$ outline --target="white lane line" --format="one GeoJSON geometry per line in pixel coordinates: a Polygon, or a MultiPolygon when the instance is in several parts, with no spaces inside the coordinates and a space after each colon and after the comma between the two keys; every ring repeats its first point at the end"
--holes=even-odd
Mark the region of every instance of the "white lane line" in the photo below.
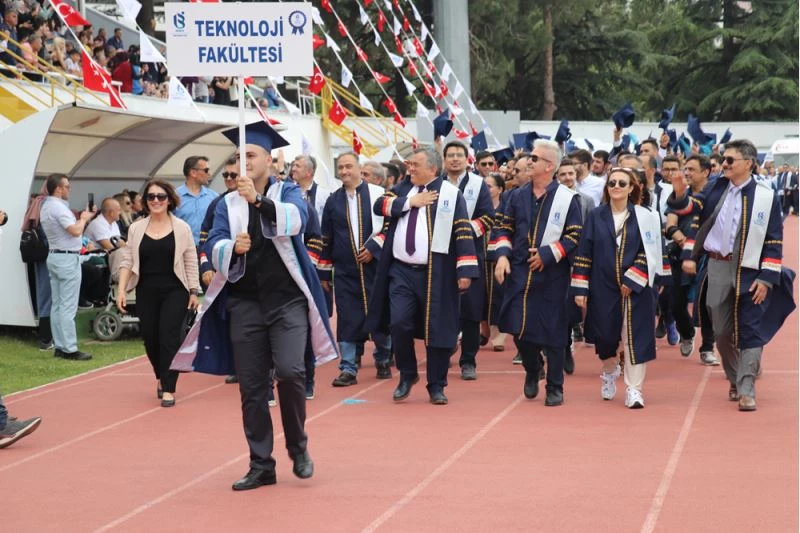
{"type": "Polygon", "coordinates": [[[641,533],[652,533],[655,528],[666,497],[686,444],[705,389],[711,373],[711,368],[707,367],[698,385],[686,415],[680,432],[662,476],[661,481],[641,529],[641,533]]]}
{"type": "Polygon", "coordinates": [[[5,397],[5,401],[6,405],[10,405],[58,391],[86,383],[92,382],[107,376],[122,372],[128,368],[134,368],[145,363],[147,361],[136,361],[146,356],[137,356],[136,358],[122,361],[106,366],[91,370],[42,385],[13,393],[5,397]],[[78,380],[80,378],[119,366],[126,365],[127,367],[86,379],[78,380]],[[67,383],[62,386],[53,386],[61,383],[67,383]],[[18,398],[16,397],[25,394],[25,397],[18,398]],[[32,394],[26,394],[34,391],[39,391],[32,394]]]}
{"type": "MultiPolygon", "coordinates": [[[[249,452],[239,455],[217,467],[191,480],[176,488],[171,490],[156,498],[148,501],[124,515],[106,524],[95,530],[95,533],[99,533],[109,531],[114,528],[157,505],[162,503],[179,494],[193,487],[229,467],[246,459],[249,455],[249,452]]],[[[342,401],[337,401],[335,404],[311,417],[306,420],[306,425],[345,405],[342,401]]],[[[389,382],[389,380],[379,381],[350,397],[351,398],[356,398],[384,384],[389,382]]],[[[284,437],[284,433],[282,432],[274,437],[275,442],[284,437]]]]}
{"type": "Polygon", "coordinates": [[[521,403],[524,396],[520,395],[508,406],[483,427],[459,449],[455,452],[442,463],[422,481],[408,492],[381,515],[370,524],[362,530],[362,533],[369,533],[373,532],[389,520],[423,491],[437,478],[462,457],[480,441],[490,430],[507,416],[515,407],[521,403]]]}
{"type": "MultiPolygon", "coordinates": [[[[148,415],[162,410],[163,408],[159,406],[137,414],[109,425],[104,426],[95,430],[50,448],[44,450],[20,460],[1,467],[0,468],[0,473],[33,460],[52,453],[92,437],[148,415]]],[[[220,383],[197,391],[184,397],[180,402],[185,402],[195,397],[217,388],[224,386],[224,383],[220,383]]]]}

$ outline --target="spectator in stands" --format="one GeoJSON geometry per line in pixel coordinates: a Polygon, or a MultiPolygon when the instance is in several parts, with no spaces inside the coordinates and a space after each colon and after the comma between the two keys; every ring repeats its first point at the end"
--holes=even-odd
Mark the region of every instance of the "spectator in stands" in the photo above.
{"type": "Polygon", "coordinates": [[[67,65],[68,56],[65,39],[59,37],[55,37],[53,43],[53,47],[51,52],[49,61],[56,67],[61,70],[66,72],[68,70],[67,65]]]}
{"type": "Polygon", "coordinates": [[[84,235],[95,248],[110,251],[125,245],[125,241],[121,237],[119,228],[117,222],[120,219],[121,207],[118,201],[113,198],[105,198],[101,205],[101,213],[90,222],[85,230],[84,235]]]}
{"type": "Polygon", "coordinates": [[[80,258],[79,254],[82,247],[81,236],[92,215],[91,211],[83,211],[77,221],[68,204],[70,188],[68,176],[61,174],[51,174],[46,181],[48,197],[42,205],[40,220],[49,244],[49,254],[47,260],[47,265],[50,276],[52,295],[51,322],[56,357],[72,360],[91,360],[91,355],[78,350],[75,320],[78,305],[81,276],[80,258]]]}
{"type": "Polygon", "coordinates": [[[142,82],[143,74],[142,66],[140,62],[139,53],[130,55],[130,59],[132,78],[132,94],[139,95],[143,94],[144,90],[142,82]]]}
{"type": "Polygon", "coordinates": [[[208,208],[212,201],[219,196],[216,192],[208,188],[210,177],[209,159],[204,156],[190,156],[184,161],[183,172],[186,182],[176,190],[181,202],[175,211],[175,216],[188,223],[191,228],[195,246],[199,245],[201,226],[208,208]]]}
{"type": "Polygon", "coordinates": [[[123,50],[120,50],[114,55],[109,62],[109,68],[112,73],[112,80],[121,83],[120,91],[124,93],[132,93],[133,75],[131,64],[127,52],[123,50]]]}
{"type": "Polygon", "coordinates": [[[18,13],[16,9],[7,9],[2,23],[0,23],[0,42],[9,39],[7,46],[0,54],[0,62],[4,63],[10,66],[16,66],[17,60],[13,53],[17,56],[21,56],[21,49],[13,41],[19,42],[17,31],[18,17],[18,13]]]}
{"type": "Polygon", "coordinates": [[[102,67],[108,72],[108,61],[104,51],[103,47],[94,47],[93,50],[93,58],[96,63],[102,67]]]}
{"type": "Polygon", "coordinates": [[[213,103],[219,105],[231,105],[230,91],[229,90],[232,84],[232,77],[214,77],[210,87],[213,89],[213,103]]]}
{"type": "Polygon", "coordinates": [[[66,67],[65,69],[68,74],[76,76],[82,76],[81,57],[81,51],[77,49],[73,49],[69,54],[66,60],[66,67]]]}
{"type": "Polygon", "coordinates": [[[210,99],[209,86],[213,81],[214,77],[201,76],[197,78],[198,81],[194,84],[193,91],[193,97],[196,102],[203,103],[209,103],[210,99]]]}
{"type": "Polygon", "coordinates": [[[99,28],[98,30],[96,38],[95,36],[95,41],[99,40],[101,41],[101,45],[105,47],[107,41],[107,37],[105,28],[99,28]]]}
{"type": "Polygon", "coordinates": [[[127,241],[127,234],[129,226],[133,223],[133,218],[132,203],[126,192],[124,192],[114,195],[113,199],[117,200],[121,208],[120,216],[117,222],[119,227],[122,238],[127,241]]]}
{"type": "Polygon", "coordinates": [[[197,255],[189,226],[173,214],[180,201],[175,189],[166,181],[155,179],[148,182],[144,189],[146,217],[131,225],[129,243],[119,253],[123,254],[121,262],[117,306],[122,313],[126,312],[126,292],[137,288],[137,309],[146,351],[157,380],[157,394],[162,407],[174,407],[178,372],[169,369],[182,340],[181,329],[188,309],[196,309],[198,305],[199,279],[197,255]]]}
{"type": "Polygon", "coordinates": [[[123,50],[124,46],[122,38],[122,32],[121,28],[115,28],[113,35],[105,44],[113,46],[116,50],[123,50]]]}

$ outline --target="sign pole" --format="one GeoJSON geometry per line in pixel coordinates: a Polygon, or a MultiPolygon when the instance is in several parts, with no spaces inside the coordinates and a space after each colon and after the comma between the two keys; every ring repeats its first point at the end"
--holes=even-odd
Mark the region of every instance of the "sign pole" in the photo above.
{"type": "Polygon", "coordinates": [[[238,106],[239,112],[238,116],[239,138],[239,151],[240,155],[239,162],[239,176],[246,176],[246,146],[245,99],[245,92],[244,75],[239,75],[237,79],[238,89],[238,106]]]}

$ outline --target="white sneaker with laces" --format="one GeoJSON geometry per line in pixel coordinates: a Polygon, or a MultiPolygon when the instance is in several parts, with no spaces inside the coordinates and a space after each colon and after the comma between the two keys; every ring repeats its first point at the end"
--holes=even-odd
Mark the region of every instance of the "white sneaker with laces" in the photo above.
{"type": "Polygon", "coordinates": [[[634,388],[628,387],[627,390],[625,405],[631,409],[639,409],[644,408],[644,400],[642,395],[640,391],[634,388]]]}
{"type": "Polygon", "coordinates": [[[693,352],[694,348],[694,336],[690,339],[685,339],[681,338],[680,343],[680,347],[679,347],[681,355],[686,358],[690,356],[693,352]]]}
{"type": "Polygon", "coordinates": [[[720,362],[716,356],[715,356],[713,351],[701,351],[700,354],[700,360],[703,365],[710,366],[719,366],[720,362]]]}
{"type": "Polygon", "coordinates": [[[621,370],[619,364],[611,374],[604,371],[601,374],[601,397],[605,400],[611,400],[615,397],[617,389],[616,385],[616,381],[619,377],[621,373],[621,370]]]}

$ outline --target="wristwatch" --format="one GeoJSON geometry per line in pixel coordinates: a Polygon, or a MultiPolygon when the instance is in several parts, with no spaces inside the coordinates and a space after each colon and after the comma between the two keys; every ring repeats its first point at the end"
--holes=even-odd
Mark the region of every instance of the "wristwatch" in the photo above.
{"type": "Polygon", "coordinates": [[[254,205],[258,207],[264,200],[264,197],[260,194],[257,193],[256,195],[256,199],[255,200],[254,205]]]}

